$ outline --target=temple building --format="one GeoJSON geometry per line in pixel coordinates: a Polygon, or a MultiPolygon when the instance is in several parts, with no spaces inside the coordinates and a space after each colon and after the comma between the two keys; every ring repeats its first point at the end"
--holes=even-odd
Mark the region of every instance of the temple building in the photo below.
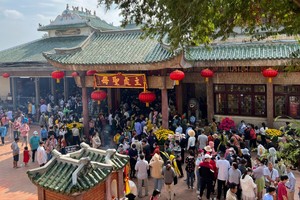
{"type": "Polygon", "coordinates": [[[45,166],[29,170],[27,172],[29,179],[37,186],[38,196],[38,200],[49,200],[53,199],[70,200],[103,200],[120,199],[125,196],[124,189],[124,176],[123,172],[125,167],[129,160],[129,156],[118,154],[115,149],[101,150],[92,148],[87,144],[81,142],[81,149],[66,155],[63,155],[56,150],[52,151],[52,158],[45,166]]]}
{"type": "MultiPolygon", "coordinates": [[[[9,49],[0,52],[0,72],[9,74],[10,78],[0,78],[1,85],[6,85],[7,89],[1,91],[0,97],[12,99],[13,105],[17,105],[20,96],[26,96],[26,89],[31,91],[37,105],[40,96],[44,89],[53,93],[58,90],[63,91],[65,99],[75,84],[82,88],[83,100],[83,117],[88,119],[87,100],[88,90],[92,90],[97,84],[94,79],[98,78],[100,82],[110,76],[116,80],[122,78],[126,79],[131,74],[144,74],[146,82],[144,86],[149,90],[159,91],[162,108],[163,122],[164,127],[168,127],[169,103],[170,93],[174,93],[176,110],[180,113],[188,113],[190,99],[194,99],[197,105],[196,113],[199,118],[206,118],[211,121],[212,116],[219,120],[225,116],[230,116],[237,122],[243,120],[258,125],[265,121],[269,127],[278,127],[288,119],[283,119],[273,122],[277,116],[300,118],[300,72],[285,73],[283,69],[295,59],[294,52],[299,51],[300,46],[294,38],[285,36],[280,36],[259,41],[251,41],[248,36],[240,34],[225,41],[216,40],[209,47],[201,46],[189,47],[172,53],[166,36],[161,43],[155,38],[146,37],[141,29],[135,26],[130,26],[124,29],[108,24],[89,11],[80,10],[74,6],[72,10],[67,7],[65,11],[47,26],[39,26],[38,30],[48,32],[48,37],[9,49]],[[66,75],[61,84],[56,84],[49,74],[56,69],[64,71],[66,75]],[[185,77],[178,86],[168,76],[177,69],[184,71],[185,77]],[[201,72],[207,68],[213,73],[200,76],[201,72]],[[86,71],[94,70],[96,75],[86,76],[86,71]],[[271,67],[273,74],[261,72],[271,67]],[[74,78],[70,77],[72,72],[77,72],[78,76],[74,78]],[[41,83],[47,86],[42,88],[41,83]]],[[[107,88],[108,107],[112,108],[121,101],[121,93],[125,83],[112,85],[107,82],[106,86],[100,83],[99,88],[107,88]]]]}

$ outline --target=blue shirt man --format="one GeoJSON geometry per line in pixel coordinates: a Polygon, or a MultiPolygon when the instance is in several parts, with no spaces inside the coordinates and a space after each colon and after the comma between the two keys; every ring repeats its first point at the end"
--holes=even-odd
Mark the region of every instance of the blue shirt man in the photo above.
{"type": "Polygon", "coordinates": [[[40,136],[39,138],[38,133],[39,132],[35,131],[33,132],[33,136],[31,136],[29,143],[31,148],[32,154],[32,162],[36,161],[35,160],[35,154],[39,146],[40,140],[40,136]]]}

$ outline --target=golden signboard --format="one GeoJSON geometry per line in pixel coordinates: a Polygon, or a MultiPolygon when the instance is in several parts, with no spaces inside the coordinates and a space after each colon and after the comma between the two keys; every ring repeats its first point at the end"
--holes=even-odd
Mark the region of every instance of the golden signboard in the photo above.
{"type": "Polygon", "coordinates": [[[114,74],[100,74],[96,73],[94,76],[94,87],[97,88],[141,88],[146,89],[147,87],[146,75],[144,74],[124,74],[120,73],[114,74]]]}

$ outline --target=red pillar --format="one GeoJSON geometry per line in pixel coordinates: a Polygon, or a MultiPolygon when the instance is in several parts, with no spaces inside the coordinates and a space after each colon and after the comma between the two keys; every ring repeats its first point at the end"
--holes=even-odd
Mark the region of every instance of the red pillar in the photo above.
{"type": "Polygon", "coordinates": [[[169,119],[168,113],[169,115],[168,110],[168,98],[167,89],[161,89],[162,103],[162,127],[166,129],[168,129],[168,117],[169,119]]]}
{"type": "Polygon", "coordinates": [[[88,124],[89,118],[88,103],[87,90],[85,78],[85,73],[84,73],[80,75],[80,79],[82,88],[82,98],[83,114],[83,119],[84,133],[87,138],[89,138],[89,122],[88,124]]]}
{"type": "Polygon", "coordinates": [[[181,82],[179,85],[175,86],[176,98],[176,108],[178,113],[182,115],[183,113],[183,90],[182,92],[183,86],[182,88],[183,83],[181,82]]]}
{"type": "Polygon", "coordinates": [[[213,84],[213,78],[209,78],[208,82],[206,84],[207,101],[207,117],[208,121],[211,121],[214,116],[214,101],[213,84]]]}
{"type": "Polygon", "coordinates": [[[273,105],[274,107],[273,96],[273,83],[268,82],[267,85],[267,126],[269,127],[273,127],[274,123],[274,110],[272,109],[274,109],[273,105]]]}

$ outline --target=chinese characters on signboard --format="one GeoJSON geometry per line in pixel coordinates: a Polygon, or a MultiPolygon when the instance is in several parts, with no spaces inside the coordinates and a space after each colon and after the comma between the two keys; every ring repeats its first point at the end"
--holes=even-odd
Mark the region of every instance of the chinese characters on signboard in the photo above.
{"type": "Polygon", "coordinates": [[[146,78],[145,74],[123,74],[119,73],[117,74],[95,74],[94,77],[94,86],[97,88],[147,88],[146,78]]]}

